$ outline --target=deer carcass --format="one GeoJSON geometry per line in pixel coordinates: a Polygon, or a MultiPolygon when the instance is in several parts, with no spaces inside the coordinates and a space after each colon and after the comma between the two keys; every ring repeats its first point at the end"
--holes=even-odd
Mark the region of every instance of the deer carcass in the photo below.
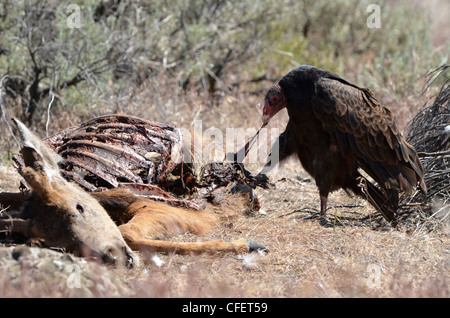
{"type": "MultiPolygon", "coordinates": [[[[225,165],[209,165],[202,170],[202,182],[198,181],[190,165],[183,162],[182,158],[183,145],[178,131],[166,125],[150,122],[130,116],[112,115],[94,119],[89,122],[73,127],[42,141],[30,133],[26,127],[17,121],[23,144],[22,158],[15,157],[20,172],[32,190],[32,194],[25,198],[20,193],[10,194],[0,194],[0,205],[20,206],[21,199],[25,202],[19,219],[3,219],[0,226],[30,237],[43,238],[47,246],[59,246],[81,254],[88,246],[91,254],[99,255],[106,260],[113,260],[119,257],[129,259],[128,263],[136,264],[138,259],[128,246],[137,251],[171,252],[180,253],[227,252],[242,253],[266,248],[259,243],[241,238],[233,241],[218,240],[203,242],[174,242],[154,239],[166,235],[188,232],[199,235],[209,232],[225,215],[212,213],[204,201],[214,201],[214,190],[229,185],[241,174],[243,180],[254,182],[243,169],[239,170],[225,165]],[[62,221],[51,216],[56,210],[62,221]],[[117,233],[121,240],[113,239],[112,233],[117,233]],[[181,191],[190,197],[175,195],[181,191]],[[85,192],[79,186],[93,192],[85,192]],[[121,251],[123,255],[116,255],[121,251]]],[[[250,192],[251,206],[257,202],[250,192]]]]}

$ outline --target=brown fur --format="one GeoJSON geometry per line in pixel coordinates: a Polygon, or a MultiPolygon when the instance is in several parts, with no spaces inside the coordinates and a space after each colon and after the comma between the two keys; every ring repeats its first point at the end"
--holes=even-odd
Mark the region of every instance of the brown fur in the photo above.
{"type": "Polygon", "coordinates": [[[147,239],[167,235],[189,232],[198,235],[202,235],[209,232],[218,219],[215,215],[207,212],[190,210],[176,207],[172,207],[163,203],[147,201],[136,201],[127,208],[127,212],[135,214],[132,220],[125,224],[119,226],[120,231],[127,242],[133,249],[142,251],[178,253],[179,254],[225,252],[245,253],[249,251],[247,242],[243,239],[227,242],[220,240],[204,242],[174,242],[152,239],[147,239]]]}
{"type": "Polygon", "coordinates": [[[160,240],[168,236],[185,233],[190,233],[201,236],[211,231],[214,225],[219,224],[222,219],[232,217],[229,213],[217,214],[211,211],[200,211],[171,206],[167,203],[157,202],[137,196],[127,189],[116,189],[92,194],[109,211],[113,211],[114,218],[119,225],[119,229],[126,242],[134,250],[149,252],[160,252],[184,254],[194,253],[235,252],[233,253],[249,252],[247,240],[241,239],[229,242],[220,240],[205,242],[173,242],[160,240]]]}

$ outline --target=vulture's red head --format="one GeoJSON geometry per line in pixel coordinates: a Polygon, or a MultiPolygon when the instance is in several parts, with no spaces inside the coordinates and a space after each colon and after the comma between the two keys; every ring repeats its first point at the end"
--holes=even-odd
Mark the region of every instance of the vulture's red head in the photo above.
{"type": "Polygon", "coordinates": [[[268,91],[265,98],[265,102],[263,110],[263,124],[267,124],[272,117],[282,109],[287,106],[287,101],[286,96],[283,91],[280,85],[276,84],[268,91]]]}

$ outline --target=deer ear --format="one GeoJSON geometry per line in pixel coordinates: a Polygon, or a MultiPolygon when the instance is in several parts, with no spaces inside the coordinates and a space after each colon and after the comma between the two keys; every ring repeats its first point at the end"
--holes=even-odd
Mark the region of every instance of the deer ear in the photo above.
{"type": "Polygon", "coordinates": [[[38,167],[34,164],[39,161],[41,166],[47,171],[59,171],[58,162],[63,159],[42,142],[40,138],[35,135],[21,122],[17,118],[12,118],[12,120],[15,124],[19,132],[21,142],[22,146],[21,152],[24,160],[25,165],[35,169],[38,167]]]}

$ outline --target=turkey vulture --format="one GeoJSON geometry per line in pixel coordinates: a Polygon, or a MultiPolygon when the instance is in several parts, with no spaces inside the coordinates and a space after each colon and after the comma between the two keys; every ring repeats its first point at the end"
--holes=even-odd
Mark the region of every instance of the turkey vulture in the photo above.
{"type": "MultiPolygon", "coordinates": [[[[341,188],[366,198],[384,217],[387,221],[395,225],[395,213],[398,207],[399,190],[411,194],[417,185],[426,193],[426,188],[423,178],[423,167],[413,147],[406,141],[398,130],[390,111],[380,105],[370,90],[362,88],[350,83],[331,72],[309,65],[301,65],[291,71],[267,92],[263,112],[263,120],[265,125],[277,112],[286,107],[289,115],[289,119],[286,129],[278,138],[272,147],[272,151],[279,150],[279,162],[296,153],[304,168],[315,180],[319,191],[321,204],[320,208],[321,216],[326,213],[328,193],[341,188]],[[362,170],[376,182],[378,187],[360,173],[358,169],[362,170]]],[[[259,175],[266,173],[272,168],[270,159],[259,175]]]]}

